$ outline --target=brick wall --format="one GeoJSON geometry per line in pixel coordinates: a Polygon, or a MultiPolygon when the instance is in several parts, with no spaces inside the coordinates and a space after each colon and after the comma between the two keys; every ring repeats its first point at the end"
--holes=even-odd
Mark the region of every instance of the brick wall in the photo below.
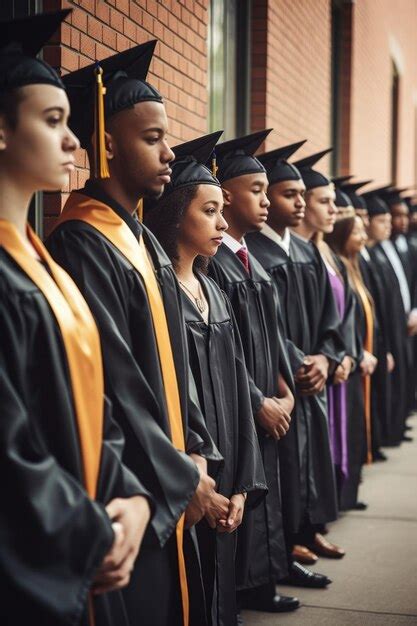
{"type": "Polygon", "coordinates": [[[417,24],[417,6],[414,0],[402,0],[396,3],[389,0],[361,0],[354,5],[353,38],[354,36],[352,111],[351,144],[351,170],[361,176],[372,177],[379,183],[390,182],[391,148],[391,104],[390,99],[391,77],[391,58],[397,61],[400,77],[399,137],[398,183],[403,186],[415,182],[415,117],[417,86],[417,44],[415,35],[417,24]]]}
{"type": "MultiPolygon", "coordinates": [[[[60,67],[64,74],[139,43],[155,38],[159,40],[147,79],[161,92],[165,100],[169,122],[169,139],[172,145],[188,140],[207,131],[207,52],[206,48],[209,0],[70,0],[44,0],[44,11],[71,6],[74,10],[67,23],[63,24],[55,39],[55,45],[45,48],[45,59],[56,67],[60,67]]],[[[68,193],[60,194],[45,194],[44,202],[45,228],[46,233],[65,201],[68,193]]],[[[84,151],[80,150],[77,156],[77,170],[71,174],[69,189],[82,187],[88,175],[88,162],[84,151]]]]}
{"type": "MultiPolygon", "coordinates": [[[[331,60],[330,56],[331,36],[331,13],[329,0],[254,0],[252,34],[254,45],[252,59],[254,81],[252,95],[252,129],[271,127],[275,129],[266,142],[267,150],[305,138],[309,141],[297,154],[297,158],[330,146],[331,105],[331,60]]],[[[327,162],[323,158],[322,167],[326,168],[327,162]]]]}

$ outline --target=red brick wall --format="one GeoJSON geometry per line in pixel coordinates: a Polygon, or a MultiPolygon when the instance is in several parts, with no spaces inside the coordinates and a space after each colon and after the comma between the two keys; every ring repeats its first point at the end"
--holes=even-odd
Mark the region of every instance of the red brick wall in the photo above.
{"type": "MultiPolygon", "coordinates": [[[[331,61],[330,57],[331,35],[331,6],[328,0],[254,0],[253,7],[254,22],[252,32],[254,45],[253,56],[254,87],[252,94],[252,129],[273,127],[274,131],[265,143],[268,150],[307,137],[308,142],[296,158],[330,146],[331,108],[331,61]]],[[[327,166],[324,158],[323,167],[327,166]]]]}
{"type": "Polygon", "coordinates": [[[399,62],[400,82],[399,140],[398,182],[401,186],[415,182],[415,114],[417,87],[417,43],[416,39],[417,17],[417,6],[414,0],[402,0],[396,3],[389,0],[362,0],[354,4],[354,37],[352,118],[351,137],[351,170],[360,176],[373,177],[379,185],[390,181],[391,119],[390,88],[391,84],[391,58],[393,53],[399,62]]]}
{"type": "MultiPolygon", "coordinates": [[[[44,0],[44,10],[54,10],[58,8],[71,6],[74,10],[67,23],[63,24],[55,40],[58,45],[50,46],[45,50],[45,59],[55,66],[61,68],[64,74],[139,43],[155,38],[159,40],[147,79],[161,92],[165,100],[169,120],[170,140],[172,145],[193,138],[207,130],[207,52],[206,48],[209,0],[73,0],[69,2],[62,0],[44,0]]],[[[57,215],[68,194],[45,194],[44,208],[45,214],[45,231],[50,226],[51,216],[57,215]]],[[[88,162],[84,151],[80,149],[77,159],[78,168],[71,176],[70,189],[82,187],[88,175],[88,162]]]]}

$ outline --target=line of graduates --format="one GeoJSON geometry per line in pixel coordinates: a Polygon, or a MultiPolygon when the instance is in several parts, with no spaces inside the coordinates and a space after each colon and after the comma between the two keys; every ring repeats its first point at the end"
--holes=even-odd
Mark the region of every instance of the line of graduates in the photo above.
{"type": "Polygon", "coordinates": [[[297,610],[299,599],[278,594],[276,584],[324,589],[332,580],[305,567],[321,558],[342,558],[345,550],[327,540],[328,526],[342,510],[366,508],[357,495],[364,464],[386,458],[381,449],[409,439],[406,420],[416,403],[417,322],[417,210],[399,189],[389,186],[358,195],[362,185],[346,177],[329,180],[315,165],[329,150],[289,163],[302,141],[255,156],[271,129],[220,143],[221,130],[170,149],[166,140],[168,123],[161,94],[145,80],[156,42],[139,45],[60,78],[37,54],[68,14],[68,10],[0,24],[0,371],[2,499],[0,569],[5,593],[0,608],[1,624],[130,626],[231,626],[242,622],[241,608],[278,612],[297,610]],[[80,146],[88,152],[91,176],[83,189],[72,191],[45,246],[27,224],[28,207],[35,191],[63,189],[74,166],[74,153],[80,146]]]}

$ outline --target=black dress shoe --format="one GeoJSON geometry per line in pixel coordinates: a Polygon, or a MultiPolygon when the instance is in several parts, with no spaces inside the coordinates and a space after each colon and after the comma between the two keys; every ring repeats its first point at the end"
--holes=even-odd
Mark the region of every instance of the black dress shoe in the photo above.
{"type": "Polygon", "coordinates": [[[407,435],[403,435],[402,440],[402,441],[407,442],[413,442],[413,437],[407,435]]]}
{"type": "Polygon", "coordinates": [[[414,428],[410,425],[406,425],[405,427],[405,431],[412,431],[413,429],[414,428]]]}
{"type": "Polygon", "coordinates": [[[388,458],[382,451],[378,450],[377,451],[373,453],[373,461],[376,462],[380,462],[387,461],[388,459],[388,458]]]}
{"type": "Polygon", "coordinates": [[[332,581],[326,576],[309,570],[297,562],[294,562],[290,567],[288,576],[281,580],[280,583],[295,586],[311,588],[326,588],[332,581]]]}
{"type": "Polygon", "coordinates": [[[273,595],[264,588],[258,588],[246,592],[242,599],[242,605],[245,609],[249,609],[253,611],[264,611],[267,613],[288,613],[291,611],[295,611],[300,605],[298,598],[292,598],[289,596],[281,596],[277,594],[273,595]]]}

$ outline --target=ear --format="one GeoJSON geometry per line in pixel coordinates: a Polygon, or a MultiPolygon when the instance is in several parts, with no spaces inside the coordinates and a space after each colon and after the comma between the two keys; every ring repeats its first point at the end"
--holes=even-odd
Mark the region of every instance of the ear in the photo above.
{"type": "Polygon", "coordinates": [[[114,140],[111,134],[106,131],[105,132],[105,138],[106,152],[107,160],[109,161],[113,159],[115,155],[115,145],[114,140]]]}
{"type": "Polygon", "coordinates": [[[0,150],[3,151],[6,149],[7,145],[6,136],[6,132],[5,121],[3,116],[0,116],[0,150]]]}
{"type": "Polygon", "coordinates": [[[222,188],[222,189],[224,204],[225,207],[230,206],[232,200],[232,196],[231,192],[227,189],[223,187],[222,188]]]}

